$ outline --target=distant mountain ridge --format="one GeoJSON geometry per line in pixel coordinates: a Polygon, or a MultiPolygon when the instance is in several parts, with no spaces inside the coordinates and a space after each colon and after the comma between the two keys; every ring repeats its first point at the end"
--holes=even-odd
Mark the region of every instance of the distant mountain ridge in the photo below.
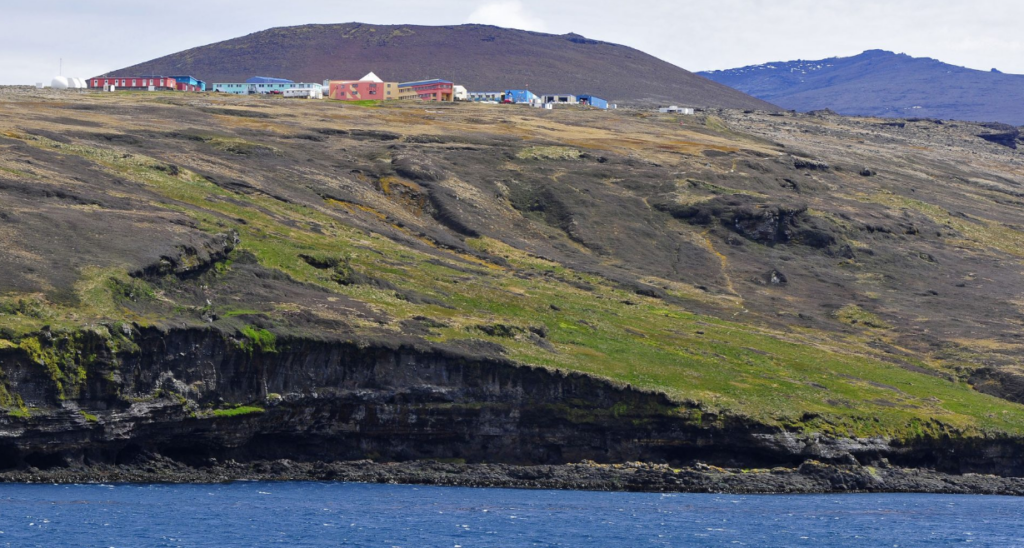
{"type": "Polygon", "coordinates": [[[539,93],[589,93],[618,103],[679,104],[688,106],[778,110],[775,106],[699,76],[633,48],[589,39],[576,34],[555,35],[478,25],[432,27],[408,25],[377,25],[350,23],[275,28],[226,41],[195,48],[111,72],[111,75],[153,74],[192,74],[209,82],[240,82],[256,74],[317,82],[327,79],[355,79],[372,70],[386,81],[409,81],[430,78],[445,78],[466,86],[472,91],[498,91],[523,87],[539,93]]]}
{"type": "Polygon", "coordinates": [[[882,50],[870,50],[856,56],[812,61],[802,60],[762,64],[733,69],[698,73],[706,77],[787,109],[806,111],[828,108],[841,114],[898,117],[921,117],[1005,123],[1024,126],[1024,75],[1004,74],[994,69],[989,72],[959,67],[928,58],[917,58],[882,50]]]}

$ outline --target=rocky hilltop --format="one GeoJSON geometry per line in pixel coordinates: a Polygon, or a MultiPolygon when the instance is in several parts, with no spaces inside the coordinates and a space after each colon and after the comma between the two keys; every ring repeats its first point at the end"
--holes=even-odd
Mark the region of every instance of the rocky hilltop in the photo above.
{"type": "Polygon", "coordinates": [[[593,94],[615,103],[657,103],[744,109],[775,109],[772,105],[692,73],[633,48],[589,39],[576,34],[554,35],[482,25],[467,25],[436,27],[409,25],[392,26],[351,23],[276,28],[184,51],[114,71],[110,75],[169,74],[192,74],[209,82],[242,82],[255,75],[273,76],[318,83],[326,79],[356,79],[372,71],[387,81],[411,81],[442,77],[467,87],[471,91],[502,91],[508,89],[529,89],[539,93],[593,94]]]}
{"type": "Polygon", "coordinates": [[[0,480],[309,478],[564,486],[578,473],[581,486],[697,490],[924,490],[1020,492],[1020,482],[961,473],[1024,476],[1024,377],[1021,372],[1022,169],[1014,131],[976,124],[722,110],[685,118],[642,111],[539,110],[503,105],[391,103],[372,107],[261,97],[167,94],[83,94],[7,89],[0,102],[0,480]],[[373,472],[358,460],[407,463],[373,472]],[[655,468],[601,468],[638,460],[655,468]],[[777,470],[776,475],[736,476],[750,469],[777,470]],[[591,473],[563,464],[594,462],[591,473]],[[479,468],[483,462],[527,468],[479,468]]]}
{"type": "Polygon", "coordinates": [[[908,55],[879,50],[872,50],[853,57],[780,62],[702,73],[705,77],[786,108],[804,112],[825,109],[848,115],[952,119],[1024,125],[1024,75],[1005,74],[997,70],[982,71],[951,65],[931,58],[915,58],[908,55]]]}

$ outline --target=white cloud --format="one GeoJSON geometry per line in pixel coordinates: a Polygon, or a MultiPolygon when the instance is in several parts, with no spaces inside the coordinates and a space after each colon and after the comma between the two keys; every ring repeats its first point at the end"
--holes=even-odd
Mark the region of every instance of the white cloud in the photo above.
{"type": "Polygon", "coordinates": [[[547,32],[547,27],[544,20],[529,13],[519,0],[492,2],[486,3],[474,10],[467,20],[468,23],[492,25],[509,28],[542,32],[547,32]]]}

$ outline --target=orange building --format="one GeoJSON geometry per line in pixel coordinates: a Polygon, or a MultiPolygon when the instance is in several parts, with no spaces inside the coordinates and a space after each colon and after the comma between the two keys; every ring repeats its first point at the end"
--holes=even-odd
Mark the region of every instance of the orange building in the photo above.
{"type": "Polygon", "coordinates": [[[398,98],[398,83],[392,82],[385,82],[371,72],[359,80],[336,80],[329,81],[329,97],[336,100],[349,101],[378,100],[389,100],[398,98]]]}

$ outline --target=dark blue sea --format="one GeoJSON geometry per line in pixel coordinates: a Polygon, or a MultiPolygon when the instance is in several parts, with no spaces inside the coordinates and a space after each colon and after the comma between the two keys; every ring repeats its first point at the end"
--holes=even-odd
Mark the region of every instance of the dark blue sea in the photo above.
{"type": "Polygon", "coordinates": [[[0,485],[0,546],[89,547],[192,546],[242,547],[271,546],[448,547],[529,547],[838,546],[847,547],[1024,546],[1024,499],[992,496],[899,495],[738,496],[693,494],[651,494],[456,488],[329,483],[240,483],[207,485],[0,485]]]}

